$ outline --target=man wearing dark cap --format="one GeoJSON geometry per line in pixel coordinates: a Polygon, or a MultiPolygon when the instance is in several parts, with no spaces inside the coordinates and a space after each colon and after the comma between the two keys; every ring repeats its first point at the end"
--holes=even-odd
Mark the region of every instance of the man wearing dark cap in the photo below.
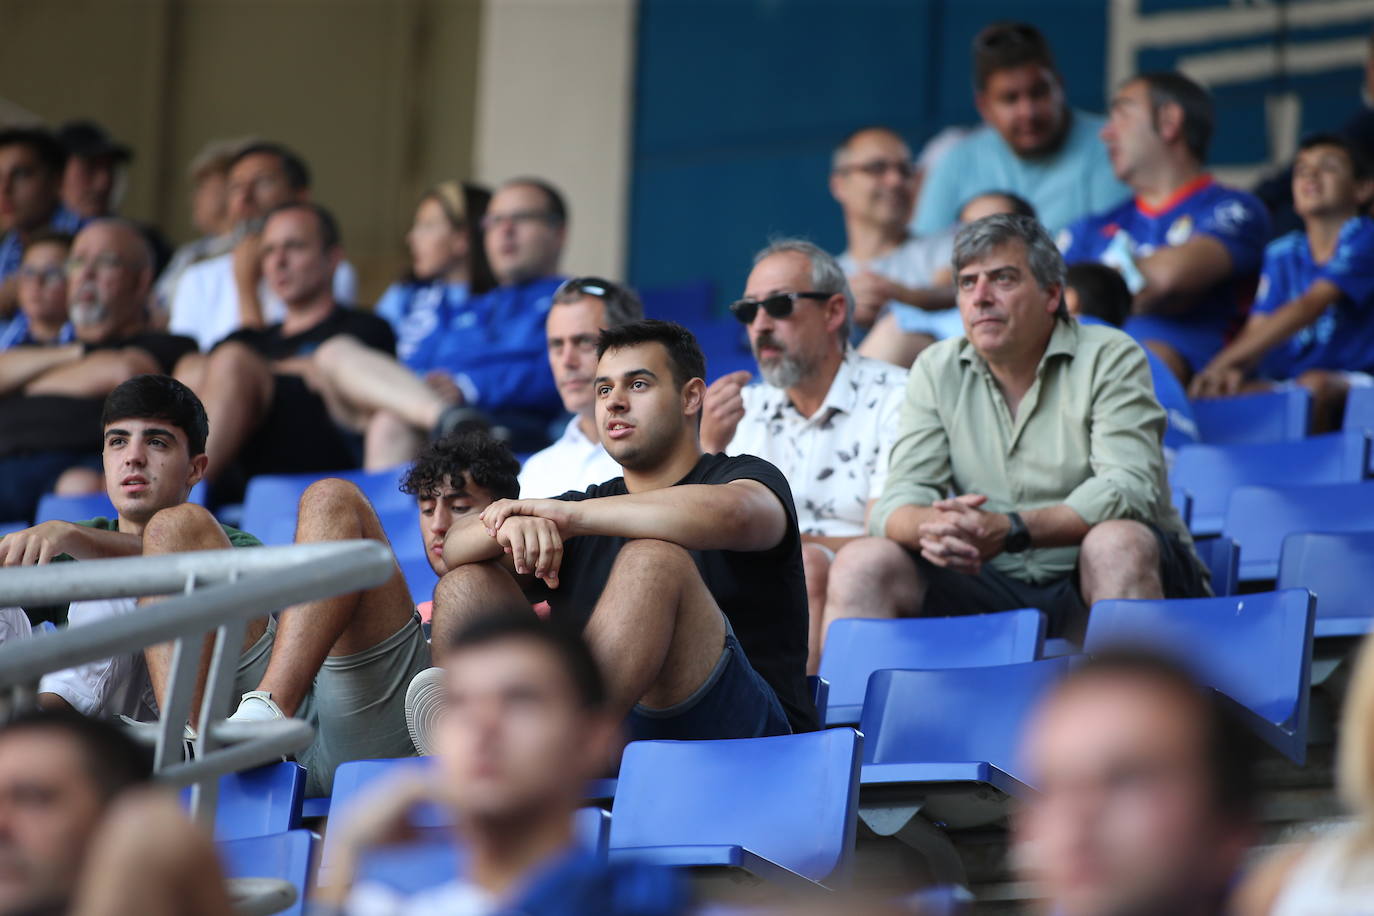
{"type": "Polygon", "coordinates": [[[47,229],[74,234],[84,221],[62,205],[59,194],[66,157],[64,149],[52,134],[41,128],[0,129],[0,323],[8,322],[17,307],[17,274],[28,239],[36,232],[47,229]]]}

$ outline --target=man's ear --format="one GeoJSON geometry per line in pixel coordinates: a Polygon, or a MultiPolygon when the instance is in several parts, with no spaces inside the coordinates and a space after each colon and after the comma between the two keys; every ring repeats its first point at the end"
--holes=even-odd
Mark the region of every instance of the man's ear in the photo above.
{"type": "Polygon", "coordinates": [[[1156,110],[1154,120],[1157,134],[1167,143],[1171,143],[1182,136],[1184,116],[1182,106],[1172,102],[1166,102],[1156,110]]]}
{"type": "Polygon", "coordinates": [[[706,388],[705,382],[699,378],[692,378],[684,386],[682,392],[684,414],[689,416],[695,414],[700,414],[703,408],[706,388]]]}
{"type": "Polygon", "coordinates": [[[1052,315],[1057,313],[1062,304],[1067,309],[1064,298],[1064,287],[1061,285],[1053,285],[1046,290],[1050,300],[1047,310],[1052,315]]]}
{"type": "Polygon", "coordinates": [[[192,457],[187,480],[188,489],[194,486],[204,478],[206,469],[208,464],[208,456],[204,453],[192,457]]]}
{"type": "Polygon", "coordinates": [[[826,314],[826,329],[833,334],[838,331],[848,316],[848,304],[845,296],[841,292],[831,296],[825,304],[826,314]]]}
{"type": "Polygon", "coordinates": [[[981,119],[985,122],[990,122],[988,115],[989,101],[985,91],[979,90],[974,93],[974,101],[975,107],[981,119]]]}

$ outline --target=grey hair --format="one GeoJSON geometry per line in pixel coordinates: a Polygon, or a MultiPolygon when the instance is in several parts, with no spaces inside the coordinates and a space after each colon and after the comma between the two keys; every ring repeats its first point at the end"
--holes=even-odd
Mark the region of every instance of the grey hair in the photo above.
{"type": "Polygon", "coordinates": [[[965,225],[958,232],[954,240],[952,266],[956,279],[962,268],[972,261],[984,257],[992,250],[1014,240],[1025,245],[1027,261],[1033,276],[1042,290],[1057,286],[1061,292],[1056,316],[1068,321],[1069,317],[1062,293],[1065,283],[1067,268],[1062,255],[1044,226],[1035,218],[1014,214],[994,214],[965,225]]]}
{"type": "Polygon", "coordinates": [[[584,276],[571,278],[558,287],[552,298],[552,305],[569,304],[578,302],[587,297],[597,298],[604,304],[604,324],[606,328],[616,328],[642,320],[645,316],[641,299],[628,287],[598,277],[584,276]],[[582,282],[604,288],[606,295],[598,295],[582,288],[582,282]]]}
{"type": "Polygon", "coordinates": [[[811,265],[811,281],[812,291],[833,295],[838,294],[843,295],[846,307],[845,318],[836,335],[844,346],[848,345],[855,307],[855,303],[844,272],[835,257],[810,241],[798,238],[781,238],[772,241],[755,255],[753,261],[754,266],[775,254],[794,253],[807,257],[811,265]]]}

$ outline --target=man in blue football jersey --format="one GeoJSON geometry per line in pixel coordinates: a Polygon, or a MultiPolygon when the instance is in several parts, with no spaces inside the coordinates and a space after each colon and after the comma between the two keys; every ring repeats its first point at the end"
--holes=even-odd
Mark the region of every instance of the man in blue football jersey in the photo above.
{"type": "Polygon", "coordinates": [[[1195,377],[1190,390],[1194,397],[1213,397],[1271,388],[1287,379],[1308,389],[1313,395],[1313,430],[1324,431],[1336,428],[1350,386],[1374,384],[1369,372],[1374,371],[1374,219],[1363,215],[1374,192],[1374,177],[1360,150],[1341,134],[1318,134],[1303,140],[1293,169],[1293,201],[1305,228],[1288,233],[1267,246],[1255,308],[1240,334],[1195,377]]]}
{"type": "Polygon", "coordinates": [[[1112,209],[1078,221],[1061,233],[1060,246],[1068,263],[1092,261],[1108,264],[1121,272],[1133,294],[1133,313],[1124,329],[1160,357],[1184,383],[1220,350],[1248,308],[1268,231],[1268,216],[1262,204],[1253,195],[1217,184],[1203,167],[1213,125],[1212,102],[1205,90],[1180,73],[1166,72],[1144,74],[1122,85],[1112,100],[1109,121],[1101,133],[1117,176],[1132,188],[1136,195],[1112,209]]]}

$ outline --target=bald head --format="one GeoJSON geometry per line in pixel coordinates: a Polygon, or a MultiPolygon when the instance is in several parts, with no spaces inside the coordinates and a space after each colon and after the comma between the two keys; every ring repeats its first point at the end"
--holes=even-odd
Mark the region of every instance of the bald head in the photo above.
{"type": "Polygon", "coordinates": [[[151,249],[139,229],[127,220],[106,217],[87,224],[74,239],[68,264],[68,292],[70,315],[78,337],[87,343],[100,343],[138,333],[146,325],[146,305],[152,280],[153,260],[151,249]]]}
{"type": "Polygon", "coordinates": [[[915,206],[917,182],[910,148],[898,134],[886,127],[869,127],[851,134],[836,149],[833,157],[830,187],[832,195],[840,205],[851,231],[861,224],[880,230],[885,234],[904,234],[915,206]]]}

